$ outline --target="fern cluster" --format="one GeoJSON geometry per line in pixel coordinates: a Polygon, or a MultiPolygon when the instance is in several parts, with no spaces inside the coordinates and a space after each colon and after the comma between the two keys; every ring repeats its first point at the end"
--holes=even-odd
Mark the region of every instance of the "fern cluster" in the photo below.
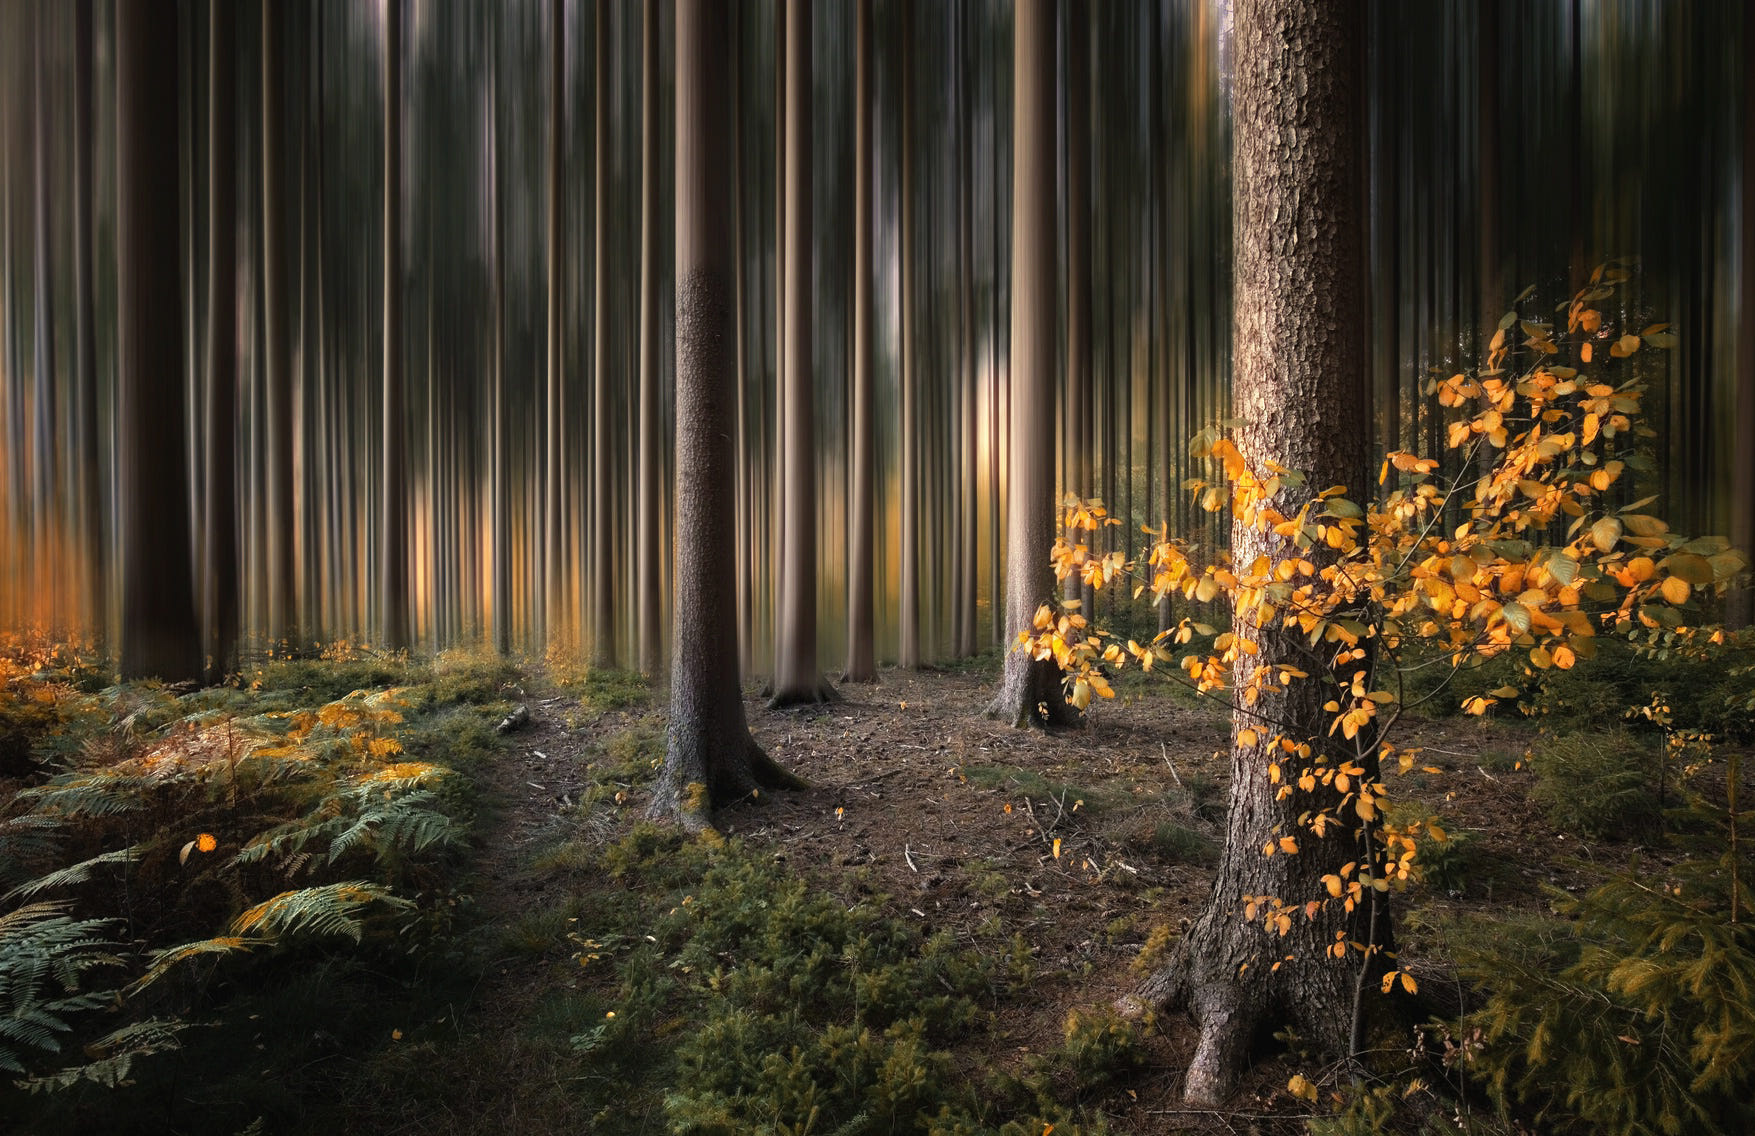
{"type": "Polygon", "coordinates": [[[429,879],[428,860],[461,831],[447,809],[445,766],[403,759],[397,734],[404,697],[397,691],[355,691],[312,708],[287,706],[246,714],[252,694],[203,692],[183,702],[154,687],[119,687],[83,695],[59,681],[7,673],[7,698],[36,707],[55,701],[62,711],[39,728],[68,730],[55,745],[70,755],[59,772],[0,803],[0,1068],[33,1090],[125,1083],[137,1058],[177,1047],[178,1015],[201,1005],[203,983],[161,986],[167,974],[282,943],[363,940],[371,917],[412,909],[392,888],[429,879]]]}

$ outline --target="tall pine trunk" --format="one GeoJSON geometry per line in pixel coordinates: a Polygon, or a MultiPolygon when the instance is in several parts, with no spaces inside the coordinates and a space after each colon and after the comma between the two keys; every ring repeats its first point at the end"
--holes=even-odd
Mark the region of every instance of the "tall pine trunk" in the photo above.
{"type": "Polygon", "coordinates": [[[609,335],[610,317],[609,294],[610,232],[609,169],[611,161],[609,99],[609,3],[598,3],[595,24],[594,107],[595,120],[593,325],[594,343],[592,433],[592,537],[590,547],[590,662],[592,667],[613,667],[617,661],[613,573],[617,560],[613,519],[614,495],[614,440],[610,418],[613,405],[610,369],[609,335]]]}
{"type": "MultiPolygon", "coordinates": [[[[1007,565],[1004,615],[1007,639],[1030,626],[1037,608],[1052,597],[1054,583],[1048,560],[1054,530],[1054,453],[1053,434],[1056,304],[1055,211],[1054,18],[1050,0],[1020,0],[1015,7],[1013,225],[1009,503],[1007,531],[1007,565]]],[[[1006,654],[1000,690],[987,712],[1016,726],[1070,719],[1056,666],[1011,649],[1006,654]]]]}
{"type": "MultiPolygon", "coordinates": [[[[1361,6],[1318,0],[1242,0],[1236,10],[1234,249],[1235,253],[1234,410],[1238,449],[1258,468],[1271,459],[1307,475],[1309,489],[1283,490],[1273,506],[1286,516],[1297,514],[1295,494],[1330,485],[1363,486],[1369,438],[1363,341],[1364,295],[1359,109],[1361,6]]],[[[1200,1023],[1200,1040],[1188,1072],[1185,1092],[1191,1102],[1219,1102],[1233,1086],[1253,1038],[1264,1028],[1288,1023],[1307,1042],[1340,1057],[1350,1053],[1355,1003],[1363,977],[1358,953],[1329,957],[1337,935],[1386,947],[1387,907],[1380,897],[1347,916],[1339,904],[1295,914],[1283,936],[1243,916],[1252,899],[1266,909],[1274,898],[1295,908],[1326,896],[1321,877],[1363,857],[1366,833],[1340,824],[1321,839],[1298,822],[1301,813],[1335,803],[1298,791],[1282,798],[1270,768],[1284,757],[1270,739],[1279,732],[1325,756],[1328,688],[1313,678],[1265,690],[1253,710],[1234,714],[1231,794],[1226,841],[1210,900],[1162,970],[1141,989],[1144,1000],[1185,1004],[1200,1023]],[[1296,837],[1297,854],[1263,855],[1283,837],[1296,837]]],[[[1317,675],[1324,669],[1299,635],[1257,628],[1240,618],[1233,632],[1258,642],[1257,654],[1241,653],[1231,681],[1241,692],[1259,669],[1289,665],[1317,675]]],[[[1245,565],[1300,555],[1321,565],[1324,557],[1239,521],[1232,528],[1232,563],[1245,565]]]]}
{"type": "Polygon", "coordinates": [[[385,66],[382,97],[384,120],[383,278],[382,285],[383,338],[381,492],[379,547],[382,576],[380,600],[384,647],[395,652],[409,648],[409,577],[404,366],[402,304],[402,159],[401,150],[402,0],[385,0],[385,66]]]}
{"type": "Polygon", "coordinates": [[[817,479],[815,447],[813,315],[811,308],[814,239],[811,173],[811,2],[792,0],[781,7],[786,25],[784,63],[784,173],[782,190],[785,219],[782,332],[784,345],[781,406],[782,526],[779,616],[770,707],[829,701],[836,695],[818,666],[817,621],[817,479]]]}
{"type": "Polygon", "coordinates": [[[871,0],[857,0],[855,101],[853,370],[848,569],[848,652],[843,681],[872,682],[876,680],[874,634],[874,464],[872,304],[872,89],[871,0]]]}
{"type": "Polygon", "coordinates": [[[291,646],[297,635],[298,611],[295,532],[292,367],[287,289],[287,205],[285,199],[285,11],[279,0],[270,0],[262,5],[261,84],[263,258],[261,268],[264,323],[263,367],[266,402],[266,467],[267,629],[271,651],[291,646]]]}
{"type": "Polygon", "coordinates": [[[638,509],[636,595],[640,671],[651,677],[657,677],[663,656],[660,595],[662,584],[660,537],[662,482],[657,244],[658,112],[658,5],[649,2],[642,8],[642,172],[638,448],[638,509]]]}
{"type": "Polygon", "coordinates": [[[207,681],[217,683],[237,667],[239,572],[237,495],[237,432],[236,229],[235,10],[229,0],[210,0],[209,103],[209,311],[207,352],[209,372],[203,453],[205,464],[204,530],[206,557],[203,574],[203,621],[206,632],[207,681]]]}
{"type": "Polygon", "coordinates": [[[917,668],[921,661],[919,642],[919,614],[918,419],[916,351],[914,204],[913,174],[915,141],[914,12],[914,0],[902,0],[900,171],[898,190],[900,263],[898,267],[900,354],[898,455],[899,537],[898,593],[899,615],[898,666],[905,669],[917,668]]]}
{"type": "Polygon", "coordinates": [[[156,677],[170,681],[197,678],[201,671],[190,546],[183,381],[183,295],[176,278],[180,266],[179,225],[178,18],[174,2],[120,4],[116,11],[119,340],[119,404],[122,547],[121,673],[124,678],[156,677]]]}
{"type": "Polygon", "coordinates": [[[723,175],[732,168],[729,58],[730,6],[715,0],[678,0],[676,7],[675,255],[676,369],[676,545],[670,717],[665,762],[650,811],[694,829],[710,826],[713,811],[767,788],[798,787],[801,783],[774,764],[751,736],[743,709],[736,658],[735,579],[723,569],[733,551],[735,377],[732,200],[723,175]]]}

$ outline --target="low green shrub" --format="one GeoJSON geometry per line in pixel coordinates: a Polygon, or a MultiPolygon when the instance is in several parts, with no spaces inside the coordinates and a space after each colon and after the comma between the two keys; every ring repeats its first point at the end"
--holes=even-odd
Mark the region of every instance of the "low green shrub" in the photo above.
{"type": "MultiPolygon", "coordinates": [[[[983,1030],[990,1008],[1030,969],[1018,939],[999,952],[962,947],[948,935],[927,936],[869,903],[847,904],[734,842],[716,846],[643,824],[603,853],[603,864],[621,883],[619,894],[645,896],[645,913],[584,905],[572,938],[583,973],[606,1008],[596,1022],[572,1038],[585,1083],[602,1086],[604,1130],[620,1130],[616,1102],[657,1095],[670,1130],[681,1133],[953,1133],[1037,1136],[1051,1123],[1057,1132],[1080,1132],[1079,1119],[1060,1106],[1046,1114],[1022,1087],[988,1096],[957,1069],[951,1046],[967,1032],[983,1030]]],[[[1068,1064],[1091,1085],[1121,1069],[1120,1054],[1131,1051],[1125,1029],[1095,1020],[1069,1033],[1068,1064]]]]}
{"type": "Polygon", "coordinates": [[[1559,829],[1596,839],[1638,837],[1652,832],[1660,819],[1656,770],[1658,758],[1652,743],[1620,727],[1599,733],[1562,735],[1548,739],[1536,748],[1531,760],[1538,780],[1530,795],[1559,829]]]}
{"type": "Polygon", "coordinates": [[[1556,900],[1562,917],[1496,921],[1459,938],[1461,972],[1487,992],[1486,1003],[1462,1022],[1458,1034],[1479,1033],[1470,1068],[1500,1104],[1527,1112],[1548,1131],[1622,1136],[1755,1132],[1755,923],[1747,919],[1751,899],[1747,858],[1736,873],[1727,853],[1656,871],[1638,869],[1612,879],[1581,897],[1556,900]]]}

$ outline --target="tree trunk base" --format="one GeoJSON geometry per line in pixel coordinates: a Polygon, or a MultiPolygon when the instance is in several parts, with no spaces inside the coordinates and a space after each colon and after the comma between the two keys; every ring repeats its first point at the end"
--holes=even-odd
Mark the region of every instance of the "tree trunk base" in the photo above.
{"type": "Polygon", "coordinates": [[[760,800],[762,791],[801,790],[809,787],[808,782],[775,763],[746,731],[741,743],[733,746],[731,752],[719,751],[707,757],[704,739],[671,739],[672,755],[666,764],[646,813],[651,820],[676,823],[691,833],[715,829],[714,817],[720,811],[739,802],[760,800]]]}
{"type": "Polygon", "coordinates": [[[1122,1017],[1135,1018],[1157,1011],[1186,1010],[1199,1028],[1198,1042],[1186,1074],[1183,1099],[1193,1107],[1218,1107],[1234,1092],[1258,1038],[1269,1028],[1290,1027],[1303,1042],[1334,1059],[1352,1059],[1355,1015],[1364,1010],[1388,1009],[1399,1027],[1407,1013],[1398,999],[1378,997],[1379,963],[1366,975],[1365,1006],[1358,1002],[1361,960],[1354,954],[1337,961],[1312,951],[1308,941],[1282,950],[1264,946],[1266,932],[1233,914],[1226,918],[1209,911],[1178,944],[1166,964],[1113,1006],[1122,1017]]]}
{"type": "Polygon", "coordinates": [[[984,711],[984,716],[1006,722],[1015,728],[1065,726],[1076,726],[1081,720],[1079,712],[1067,701],[1061,683],[1061,673],[1051,661],[1026,659],[1018,655],[1016,663],[1009,657],[999,693],[984,711]]]}
{"type": "Polygon", "coordinates": [[[821,705],[841,701],[841,696],[827,678],[819,676],[812,682],[791,685],[771,691],[766,707],[771,710],[803,705],[821,705]]]}

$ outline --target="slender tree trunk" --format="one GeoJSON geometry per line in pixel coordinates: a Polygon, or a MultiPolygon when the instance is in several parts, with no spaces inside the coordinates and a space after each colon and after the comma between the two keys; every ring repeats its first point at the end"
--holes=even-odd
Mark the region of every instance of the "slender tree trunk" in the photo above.
{"type": "Polygon", "coordinates": [[[641,672],[656,679],[663,656],[660,594],[663,585],[660,556],[662,446],[661,442],[657,241],[658,127],[659,10],[656,2],[643,5],[642,40],[642,212],[640,290],[640,360],[637,578],[635,583],[641,672]]]}
{"type": "MultiPolygon", "coordinates": [[[[1236,11],[1234,242],[1236,259],[1234,416],[1239,420],[1238,447],[1256,467],[1272,459],[1305,474],[1311,487],[1364,484],[1368,444],[1363,327],[1363,214],[1357,165],[1362,153],[1358,121],[1362,6],[1317,0],[1242,0],[1236,11]]],[[[1320,880],[1349,861],[1365,862],[1369,834],[1338,824],[1322,839],[1299,822],[1301,813],[1337,803],[1299,791],[1282,797],[1273,771],[1283,758],[1273,736],[1311,744],[1318,761],[1341,756],[1326,734],[1328,687],[1314,679],[1266,689],[1253,710],[1234,715],[1231,800],[1226,842],[1211,899],[1162,970],[1140,992],[1147,1001],[1173,1000],[1190,1008],[1202,1031],[1185,1086],[1190,1102],[1218,1102],[1234,1084],[1252,1039],[1263,1027],[1288,1022],[1308,1042],[1340,1056],[1348,1054],[1361,972],[1357,953],[1330,958],[1337,935],[1388,949],[1386,897],[1376,896],[1349,917],[1337,903],[1296,914],[1283,936],[1242,917],[1244,906],[1278,900],[1295,909],[1327,895],[1320,880]],[[1296,837],[1297,854],[1263,855],[1283,837],[1296,837]]],[[[1236,663],[1232,688],[1243,691],[1259,668],[1291,665],[1319,675],[1335,660],[1313,658],[1301,635],[1239,619],[1233,631],[1260,644],[1236,663]]],[[[1232,529],[1233,563],[1322,557],[1240,521],[1232,529]]],[[[1293,516],[1301,503],[1286,489],[1273,507],[1293,516]]]]}
{"type": "Polygon", "coordinates": [[[262,7],[262,102],[263,262],[261,266],[264,320],[263,368],[266,399],[266,478],[268,635],[271,651],[290,647],[297,636],[296,555],[295,541],[292,374],[286,290],[287,265],[287,211],[284,195],[285,146],[284,7],[278,0],[266,0],[262,7]]]}
{"type": "MultiPolygon", "coordinates": [[[[1052,597],[1054,586],[1048,558],[1054,535],[1054,447],[1053,443],[1055,306],[1055,209],[1054,18],[1050,0],[1020,0],[1015,7],[1013,232],[1013,276],[1009,495],[1005,618],[1008,636],[1030,627],[1037,608],[1052,597]]],[[[1000,691],[987,713],[1017,726],[1071,720],[1056,666],[1013,650],[1007,652],[1000,691]]]]}
{"type": "Polygon", "coordinates": [[[407,479],[402,299],[402,155],[401,150],[402,0],[385,0],[385,68],[383,94],[384,133],[383,294],[383,356],[380,548],[382,577],[381,594],[384,646],[395,652],[410,647],[409,627],[407,479]]]}
{"type": "Polygon", "coordinates": [[[967,7],[957,16],[957,33],[960,49],[956,64],[959,141],[957,152],[957,215],[959,337],[956,394],[959,459],[952,489],[959,503],[958,528],[958,577],[953,583],[957,597],[953,656],[966,659],[976,653],[976,611],[978,604],[978,472],[975,392],[978,384],[976,348],[977,315],[974,295],[973,192],[973,89],[969,62],[974,59],[972,13],[967,7]]]}
{"type": "Polygon", "coordinates": [[[591,667],[613,667],[617,661],[613,573],[617,558],[613,519],[614,478],[609,330],[611,320],[609,304],[609,169],[611,164],[609,98],[609,4],[599,2],[596,12],[594,86],[595,142],[594,199],[595,220],[594,279],[593,456],[591,570],[591,667]]]}
{"type": "Polygon", "coordinates": [[[874,464],[872,304],[872,87],[871,0],[857,0],[855,101],[853,385],[851,413],[851,488],[848,565],[848,653],[843,681],[875,682],[874,607],[874,464]]]}
{"type": "Polygon", "coordinates": [[[899,612],[898,666],[904,669],[918,668],[921,661],[919,642],[919,615],[918,422],[918,400],[916,367],[915,262],[913,169],[915,142],[914,1],[901,0],[902,9],[900,166],[899,195],[899,244],[900,400],[898,437],[899,555],[898,590],[899,612]]]}
{"type": "Polygon", "coordinates": [[[771,707],[832,700],[837,696],[818,666],[817,625],[817,478],[815,447],[813,315],[812,309],[814,232],[811,175],[811,0],[788,0],[782,8],[785,21],[784,182],[782,187],[785,213],[784,340],[781,448],[784,540],[781,549],[779,634],[777,638],[771,707]]]}
{"type": "Polygon", "coordinates": [[[237,475],[236,190],[235,52],[236,43],[234,6],[227,0],[210,0],[209,189],[210,208],[208,242],[210,297],[207,349],[209,370],[204,447],[206,492],[204,499],[207,561],[203,575],[203,602],[208,682],[217,683],[236,669],[239,610],[237,475]]]}
{"type": "Polygon", "coordinates": [[[731,7],[716,0],[677,0],[676,41],[676,437],[677,473],[675,609],[671,672],[671,711],[665,762],[650,810],[654,816],[675,819],[691,830],[709,826],[713,810],[755,795],[760,789],[800,787],[802,783],[771,762],[749,733],[736,669],[735,581],[723,568],[734,546],[732,489],[735,446],[730,429],[735,418],[733,284],[731,196],[724,191],[724,172],[732,167],[728,36],[731,7]]]}
{"type": "Polygon", "coordinates": [[[179,132],[178,127],[178,19],[174,2],[120,4],[116,10],[117,108],[120,460],[123,577],[121,671],[123,678],[193,679],[201,673],[201,654],[194,604],[187,489],[183,390],[182,291],[172,279],[178,265],[179,132]]]}
{"type": "MultiPolygon", "coordinates": [[[[1733,463],[1730,530],[1732,545],[1748,554],[1755,554],[1755,446],[1749,443],[1755,436],[1755,75],[1746,67],[1742,75],[1742,130],[1739,227],[1740,235],[1739,278],[1738,296],[1740,308],[1736,344],[1737,393],[1735,401],[1736,427],[1733,436],[1738,439],[1733,463]]],[[[1746,581],[1729,594],[1726,619],[1734,627],[1748,627],[1755,616],[1755,593],[1746,581]]],[[[1755,16],[1744,13],[1744,40],[1755,34],[1755,16]]]]}
{"type": "MultiPolygon", "coordinates": [[[[1091,177],[1089,39],[1090,12],[1085,0],[1071,0],[1066,13],[1068,33],[1066,48],[1066,183],[1067,327],[1065,445],[1068,480],[1067,491],[1089,500],[1097,492],[1093,479],[1094,446],[1092,362],[1092,302],[1090,181],[1091,177]]],[[[1093,593],[1075,574],[1062,582],[1064,599],[1080,601],[1089,617],[1093,593]]],[[[1108,533],[1067,535],[1073,540],[1107,538],[1108,533]]]]}
{"type": "Polygon", "coordinates": [[[545,426],[545,449],[543,541],[545,547],[540,570],[543,583],[543,635],[548,643],[558,642],[565,624],[565,518],[566,513],[564,445],[566,408],[564,371],[565,173],[565,91],[566,87],[565,0],[550,0],[549,48],[550,58],[547,134],[547,193],[546,260],[547,282],[545,426]]]}
{"type": "Polygon", "coordinates": [[[84,584],[90,630],[101,639],[108,628],[108,543],[106,535],[103,483],[99,454],[99,425],[96,357],[93,246],[94,127],[93,100],[95,39],[92,0],[75,0],[73,176],[73,234],[75,390],[77,399],[80,452],[88,457],[81,467],[80,486],[83,511],[86,578],[84,584]]]}
{"type": "Polygon", "coordinates": [[[1477,11],[1477,113],[1479,222],[1478,259],[1480,290],[1477,331],[1481,364],[1485,366],[1487,346],[1496,330],[1497,317],[1509,306],[1509,297],[1505,294],[1501,267],[1499,187],[1500,150],[1498,85],[1499,77],[1498,37],[1500,25],[1498,0],[1479,0],[1477,11]]]}
{"type": "Polygon", "coordinates": [[[36,565],[35,601],[51,621],[58,621],[65,609],[62,598],[64,564],[60,559],[63,546],[55,509],[56,455],[60,449],[56,424],[55,294],[50,265],[54,241],[50,213],[50,167],[48,143],[52,115],[47,82],[49,58],[46,22],[53,12],[44,5],[34,10],[32,183],[33,211],[33,337],[36,412],[32,496],[35,519],[32,558],[36,565]]]}
{"type": "Polygon", "coordinates": [[[492,38],[493,61],[490,70],[491,168],[493,235],[491,320],[492,330],[489,497],[491,562],[489,566],[494,649],[502,655],[510,653],[512,637],[510,530],[511,526],[506,363],[506,264],[505,171],[502,151],[499,76],[503,62],[503,13],[497,15],[502,22],[492,38]]]}

